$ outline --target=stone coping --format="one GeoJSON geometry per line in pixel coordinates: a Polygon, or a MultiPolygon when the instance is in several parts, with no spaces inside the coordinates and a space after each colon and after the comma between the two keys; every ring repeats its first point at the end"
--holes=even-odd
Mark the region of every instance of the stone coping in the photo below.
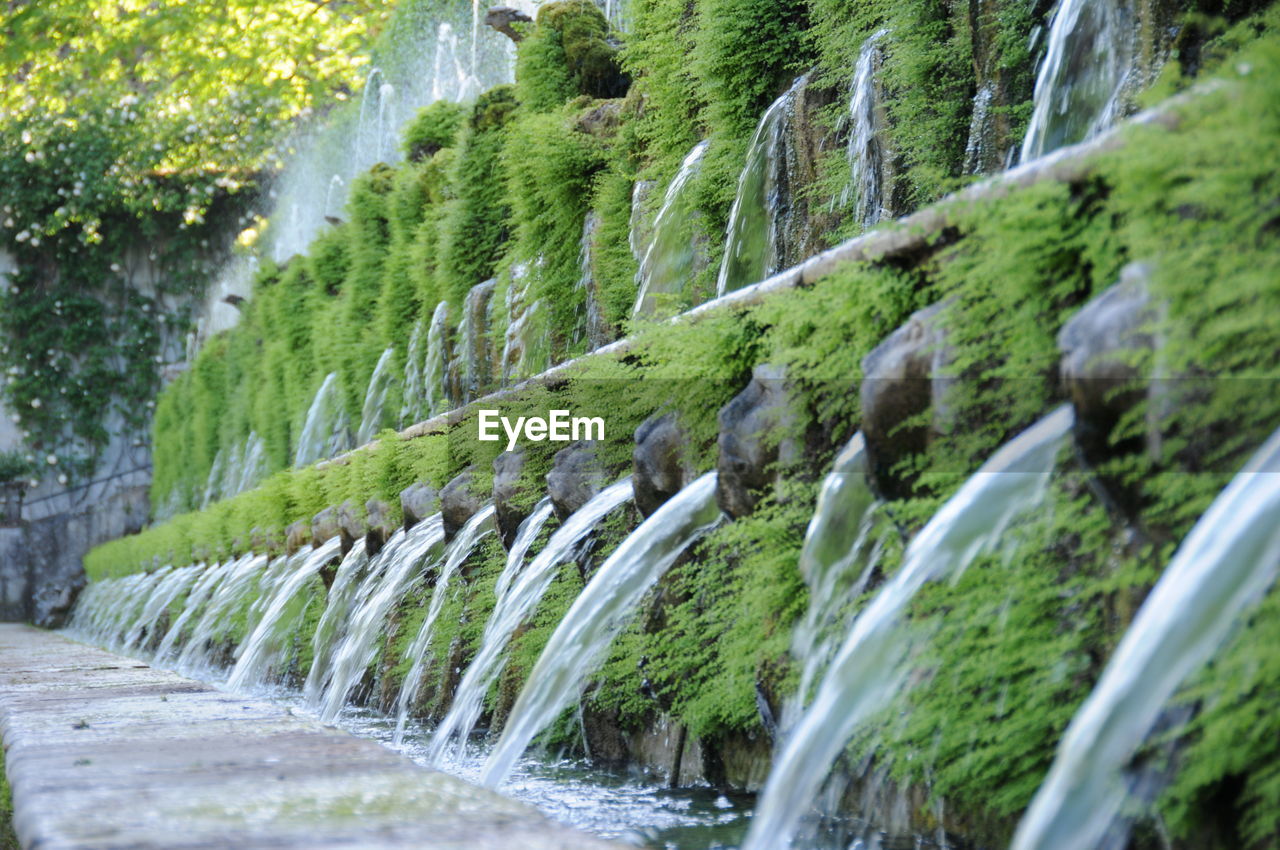
{"type": "Polygon", "coordinates": [[[531,807],[437,771],[423,768],[380,744],[296,715],[269,700],[239,696],[26,625],[0,625],[0,725],[19,841],[27,850],[232,848],[398,848],[607,850],[618,845],[560,826],[531,807]]]}

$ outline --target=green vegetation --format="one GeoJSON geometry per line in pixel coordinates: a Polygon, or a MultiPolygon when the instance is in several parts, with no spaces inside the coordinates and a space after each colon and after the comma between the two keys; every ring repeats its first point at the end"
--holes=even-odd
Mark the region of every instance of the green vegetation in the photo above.
{"type": "Polygon", "coordinates": [[[14,831],[12,799],[4,765],[4,751],[0,746],[0,850],[19,850],[20,846],[16,835],[14,831]]]}
{"type": "MultiPolygon", "coordinates": [[[[375,445],[334,462],[288,471],[305,409],[326,374],[337,373],[345,413],[356,420],[373,363],[443,301],[457,312],[473,285],[497,277],[491,351],[509,331],[508,302],[539,317],[532,337],[548,361],[584,351],[578,244],[588,212],[599,219],[589,243],[607,323],[636,339],[625,355],[588,358],[550,383],[520,388],[502,399],[505,416],[566,407],[581,415],[608,414],[607,469],[628,467],[633,429],[654,412],[678,412],[698,470],[715,465],[718,411],[765,361],[787,368],[801,421],[822,432],[751,517],[720,527],[669,573],[642,613],[614,644],[586,704],[632,730],[665,712],[713,747],[736,736],[763,734],[757,699],[785,696],[796,684],[787,651],[790,627],[807,602],[795,561],[830,455],[858,428],[862,357],[918,309],[943,301],[951,390],[937,436],[893,471],[913,486],[886,509],[907,539],[999,445],[1061,402],[1056,337],[1065,320],[1136,261],[1151,263],[1147,284],[1161,306],[1159,374],[1178,376],[1155,403],[1139,405],[1111,433],[1112,456],[1090,471],[1064,456],[1049,509],[1016,525],[1007,552],[975,564],[955,583],[926,588],[910,612],[927,637],[911,687],[852,751],[933,795],[971,838],[1000,845],[1043,777],[1061,733],[1178,542],[1249,453],[1280,421],[1280,401],[1267,388],[1280,371],[1280,230],[1275,225],[1279,55],[1274,11],[1253,18],[1180,55],[1158,84],[1164,94],[1184,88],[1202,66],[1220,67],[1225,86],[1180,105],[1178,124],[1130,127],[1126,146],[1100,156],[1090,177],[1070,185],[1046,183],[956,211],[943,237],[907,261],[844,265],[810,286],[675,324],[627,323],[635,261],[621,244],[631,219],[630,190],[636,178],[670,179],[680,158],[703,136],[713,142],[694,189],[714,263],[743,148],[759,114],[796,73],[817,63],[821,84],[842,92],[864,37],[889,27],[882,74],[896,166],[892,195],[908,209],[959,185],[971,98],[982,74],[1009,76],[1001,114],[1013,139],[1026,118],[1032,59],[1022,47],[1041,19],[999,6],[982,21],[935,3],[880,4],[640,0],[616,61],[635,82],[624,99],[600,86],[617,68],[607,26],[592,5],[575,1],[545,6],[521,43],[517,84],[488,91],[466,110],[427,109],[409,131],[407,163],[373,168],[354,186],[346,218],[284,267],[264,265],[239,328],[212,341],[160,399],[154,420],[155,501],[195,509],[217,454],[257,434],[274,473],[258,488],[95,549],[85,563],[92,579],[245,551],[254,528],[273,532],[341,501],[388,500],[414,480],[439,486],[469,466],[485,492],[500,444],[476,442],[474,412],[463,411],[437,431],[409,440],[385,430],[375,445]],[[1097,498],[1096,478],[1131,496],[1125,517],[1097,498]]],[[[1262,846],[1280,829],[1280,727],[1271,709],[1280,693],[1275,590],[1178,700],[1200,711],[1176,736],[1179,760],[1158,807],[1169,834],[1192,842],[1210,825],[1224,846],[1262,846]]],[[[439,715],[459,670],[475,652],[504,554],[491,538],[452,584],[434,637],[419,711],[439,715]]],[[[499,720],[580,588],[588,564],[566,564],[512,646],[512,658],[488,703],[499,720]]],[[[424,589],[403,599],[377,665],[384,695],[408,672],[402,654],[424,617],[424,589]]],[[[556,445],[530,445],[523,475],[527,506],[537,497],[556,445]]],[[[638,518],[620,511],[598,536],[602,551],[626,534],[638,518]]],[[[842,185],[843,152],[836,149],[814,194],[842,185]]],[[[900,566],[902,539],[888,545],[872,587],[900,566]]],[[[827,112],[833,133],[843,94],[827,112]]]]}
{"type": "Polygon", "coordinates": [[[166,311],[164,304],[202,293],[232,227],[242,227],[260,175],[281,167],[293,124],[356,86],[367,57],[359,48],[386,16],[379,5],[355,0],[322,6],[300,0],[173,3],[83,2],[17,3],[7,12],[0,41],[0,204],[4,246],[18,266],[0,297],[0,364],[10,377],[4,389],[7,404],[19,417],[32,452],[57,456],[59,481],[89,475],[105,442],[110,413],[120,416],[129,438],[145,434],[157,389],[161,339],[185,331],[186,315],[166,311]],[[154,292],[140,285],[140,256],[148,256],[159,272],[154,292]]]}

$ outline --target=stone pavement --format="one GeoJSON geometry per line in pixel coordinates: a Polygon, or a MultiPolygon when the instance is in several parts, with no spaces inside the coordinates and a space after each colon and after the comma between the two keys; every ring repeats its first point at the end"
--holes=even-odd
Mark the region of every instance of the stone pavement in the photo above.
{"type": "Polygon", "coordinates": [[[415,763],[376,743],[298,716],[267,700],[234,696],[204,684],[28,626],[0,624],[0,723],[19,839],[26,850],[137,848],[419,848],[607,850],[618,846],[555,824],[532,808],[415,763]]]}

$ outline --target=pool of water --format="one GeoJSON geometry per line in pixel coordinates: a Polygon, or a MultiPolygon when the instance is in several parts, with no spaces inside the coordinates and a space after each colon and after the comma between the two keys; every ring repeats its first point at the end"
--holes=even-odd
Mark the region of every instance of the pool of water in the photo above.
{"type": "MultiPolygon", "coordinates": [[[[755,795],[727,794],[708,787],[666,788],[641,774],[629,775],[601,770],[576,759],[524,758],[500,791],[507,796],[529,803],[556,821],[618,842],[656,850],[732,850],[742,843],[749,825],[755,795]]],[[[395,720],[370,709],[348,707],[340,714],[336,725],[359,736],[373,739],[426,766],[429,729],[410,726],[401,744],[394,744],[395,720]]],[[[443,766],[443,770],[472,782],[478,782],[487,750],[474,744],[462,760],[443,766]]],[[[274,695],[298,714],[312,714],[295,695],[274,695]]]]}

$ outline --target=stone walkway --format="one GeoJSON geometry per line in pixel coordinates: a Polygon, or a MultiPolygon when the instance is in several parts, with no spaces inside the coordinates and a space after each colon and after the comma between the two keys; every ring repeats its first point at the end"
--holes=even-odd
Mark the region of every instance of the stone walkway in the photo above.
{"type": "Polygon", "coordinates": [[[535,810],[440,772],[424,769],[379,744],[295,715],[268,700],[233,696],[197,682],[30,627],[0,624],[0,723],[19,839],[27,850],[134,848],[420,848],[604,850],[618,846],[554,824],[535,810]]]}

